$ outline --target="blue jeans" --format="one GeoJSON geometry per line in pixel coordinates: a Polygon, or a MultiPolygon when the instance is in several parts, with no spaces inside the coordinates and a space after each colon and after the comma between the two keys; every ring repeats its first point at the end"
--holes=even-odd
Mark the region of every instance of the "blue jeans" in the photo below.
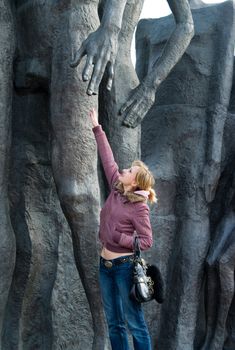
{"type": "Polygon", "coordinates": [[[130,299],[129,294],[132,284],[132,276],[133,264],[130,262],[126,262],[119,265],[114,265],[111,267],[105,267],[101,258],[100,267],[100,285],[103,302],[109,330],[109,336],[112,348],[112,350],[129,350],[126,323],[133,338],[134,350],[151,350],[151,342],[150,337],[144,318],[143,311],[140,304],[130,299]]]}

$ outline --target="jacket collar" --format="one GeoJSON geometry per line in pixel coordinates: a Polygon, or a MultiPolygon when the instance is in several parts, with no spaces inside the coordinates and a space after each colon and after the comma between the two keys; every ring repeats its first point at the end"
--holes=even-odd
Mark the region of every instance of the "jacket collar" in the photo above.
{"type": "Polygon", "coordinates": [[[122,183],[118,181],[114,185],[114,189],[122,195],[124,199],[124,203],[125,202],[129,201],[133,203],[138,202],[147,202],[148,197],[149,195],[149,191],[139,190],[132,192],[127,192],[124,196],[124,189],[122,183]]]}

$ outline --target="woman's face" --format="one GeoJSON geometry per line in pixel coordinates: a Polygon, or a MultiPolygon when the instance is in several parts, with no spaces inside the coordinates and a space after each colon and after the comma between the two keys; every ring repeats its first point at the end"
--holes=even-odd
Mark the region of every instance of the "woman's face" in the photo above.
{"type": "Polygon", "coordinates": [[[127,169],[123,169],[121,173],[120,172],[119,181],[125,186],[130,186],[135,187],[136,185],[136,180],[135,182],[136,176],[139,170],[139,166],[133,166],[127,169]]]}

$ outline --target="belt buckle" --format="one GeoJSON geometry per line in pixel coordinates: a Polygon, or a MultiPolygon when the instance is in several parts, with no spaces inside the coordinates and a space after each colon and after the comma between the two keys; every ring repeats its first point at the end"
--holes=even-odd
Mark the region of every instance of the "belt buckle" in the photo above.
{"type": "Polygon", "coordinates": [[[104,264],[106,268],[111,268],[113,265],[112,261],[107,260],[103,262],[105,263],[104,264]]]}

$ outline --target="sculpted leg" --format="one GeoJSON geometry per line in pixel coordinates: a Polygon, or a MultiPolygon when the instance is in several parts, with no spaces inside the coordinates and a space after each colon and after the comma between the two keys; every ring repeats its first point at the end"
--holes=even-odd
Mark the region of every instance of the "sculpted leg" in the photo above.
{"type": "Polygon", "coordinates": [[[226,341],[224,345],[224,350],[233,350],[235,346],[235,295],[234,295],[230,310],[229,309],[229,313],[227,323],[227,329],[228,333],[226,341]]]}
{"type": "Polygon", "coordinates": [[[53,71],[51,91],[52,156],[52,164],[54,177],[62,209],[69,224],[72,234],[75,262],[83,284],[90,308],[93,322],[94,335],[93,350],[100,350],[104,348],[105,340],[105,326],[102,306],[98,282],[98,260],[97,237],[100,207],[99,204],[100,199],[98,178],[97,173],[97,153],[94,138],[89,121],[87,117],[89,109],[97,106],[97,100],[96,96],[90,97],[86,95],[86,85],[80,80],[81,72],[76,72],[69,67],[68,62],[61,63],[57,61],[60,55],[58,51],[53,64],[53,71]]]}
{"type": "Polygon", "coordinates": [[[214,265],[208,265],[207,268],[206,274],[207,278],[206,287],[206,297],[205,301],[206,307],[206,335],[201,350],[207,350],[209,347],[209,345],[213,336],[216,322],[217,311],[218,299],[217,291],[218,283],[219,280],[218,273],[214,265]]]}
{"type": "MultiPolygon", "coordinates": [[[[234,265],[235,267],[234,255],[235,243],[234,245],[235,232],[234,228],[235,220],[234,210],[230,210],[223,216],[218,225],[215,232],[206,261],[207,265],[206,278],[207,278],[205,307],[206,307],[206,333],[204,342],[202,346],[202,350],[206,350],[211,348],[216,349],[223,348],[226,326],[226,322],[234,294],[234,265]]],[[[228,197],[231,198],[231,192],[228,197]]]]}
{"type": "MultiPolygon", "coordinates": [[[[203,167],[203,155],[204,142],[203,135],[205,131],[204,113],[200,110],[194,110],[191,116],[187,107],[181,106],[174,107],[174,113],[170,106],[159,107],[157,141],[153,140],[151,147],[159,150],[157,143],[165,145],[165,154],[162,150],[163,157],[157,157],[158,171],[162,179],[172,179],[172,185],[170,181],[157,183],[157,185],[162,187],[160,193],[168,193],[167,197],[163,201],[164,207],[169,208],[160,218],[167,237],[162,238],[165,246],[164,258],[168,268],[166,285],[167,289],[166,302],[162,305],[161,316],[161,336],[159,340],[159,348],[192,350],[194,344],[198,305],[202,282],[204,262],[207,253],[209,242],[209,223],[207,206],[200,181],[200,174],[203,167]],[[170,192],[170,188],[175,189],[175,193],[170,192]],[[194,147],[197,139],[197,148],[194,147]],[[167,336],[170,331],[171,337],[167,336]]],[[[152,133],[149,127],[151,137],[156,129],[156,124],[152,123],[152,133]]]]}
{"type": "Polygon", "coordinates": [[[215,325],[214,334],[208,348],[218,350],[222,349],[224,344],[226,331],[226,322],[231,304],[234,296],[234,278],[235,256],[235,242],[229,246],[229,247],[223,254],[219,261],[217,266],[219,279],[220,291],[217,290],[218,296],[217,312],[215,325]]]}
{"type": "MultiPolygon", "coordinates": [[[[180,219],[179,222],[178,231],[175,238],[175,250],[174,248],[171,264],[172,264],[169,276],[172,286],[177,286],[177,290],[173,288],[169,297],[168,310],[170,310],[172,316],[168,321],[170,326],[176,325],[176,330],[175,328],[177,342],[174,345],[173,341],[169,346],[169,349],[183,349],[191,350],[193,347],[197,317],[197,312],[199,303],[200,289],[202,282],[204,259],[208,248],[209,230],[209,224],[207,216],[196,216],[190,217],[189,213],[185,212],[182,216],[182,222],[180,219]]],[[[192,209],[192,205],[188,207],[192,209]]]]}
{"type": "Polygon", "coordinates": [[[20,343],[24,349],[50,349],[53,341],[53,329],[52,310],[51,306],[53,301],[52,292],[57,273],[59,237],[62,233],[58,229],[57,213],[55,212],[58,200],[54,189],[50,166],[50,161],[48,155],[49,137],[47,118],[48,97],[44,92],[24,95],[15,96],[14,101],[15,105],[13,117],[12,140],[12,158],[10,183],[11,217],[16,239],[17,253],[14,274],[8,299],[7,310],[4,321],[3,344],[3,349],[17,349],[20,343]],[[26,122],[28,126],[26,130],[22,127],[26,122]],[[31,148],[31,152],[26,151],[31,148]],[[40,135],[37,134],[40,129],[40,135]]]}
{"type": "Polygon", "coordinates": [[[12,69],[14,50],[14,41],[13,18],[8,0],[3,0],[0,4],[0,45],[1,49],[0,56],[0,104],[1,108],[0,123],[0,228],[0,279],[0,333],[2,329],[2,325],[9,289],[11,282],[15,259],[15,240],[11,225],[9,214],[8,199],[8,169],[10,142],[11,110],[12,100],[11,102],[12,92],[12,69]]]}

